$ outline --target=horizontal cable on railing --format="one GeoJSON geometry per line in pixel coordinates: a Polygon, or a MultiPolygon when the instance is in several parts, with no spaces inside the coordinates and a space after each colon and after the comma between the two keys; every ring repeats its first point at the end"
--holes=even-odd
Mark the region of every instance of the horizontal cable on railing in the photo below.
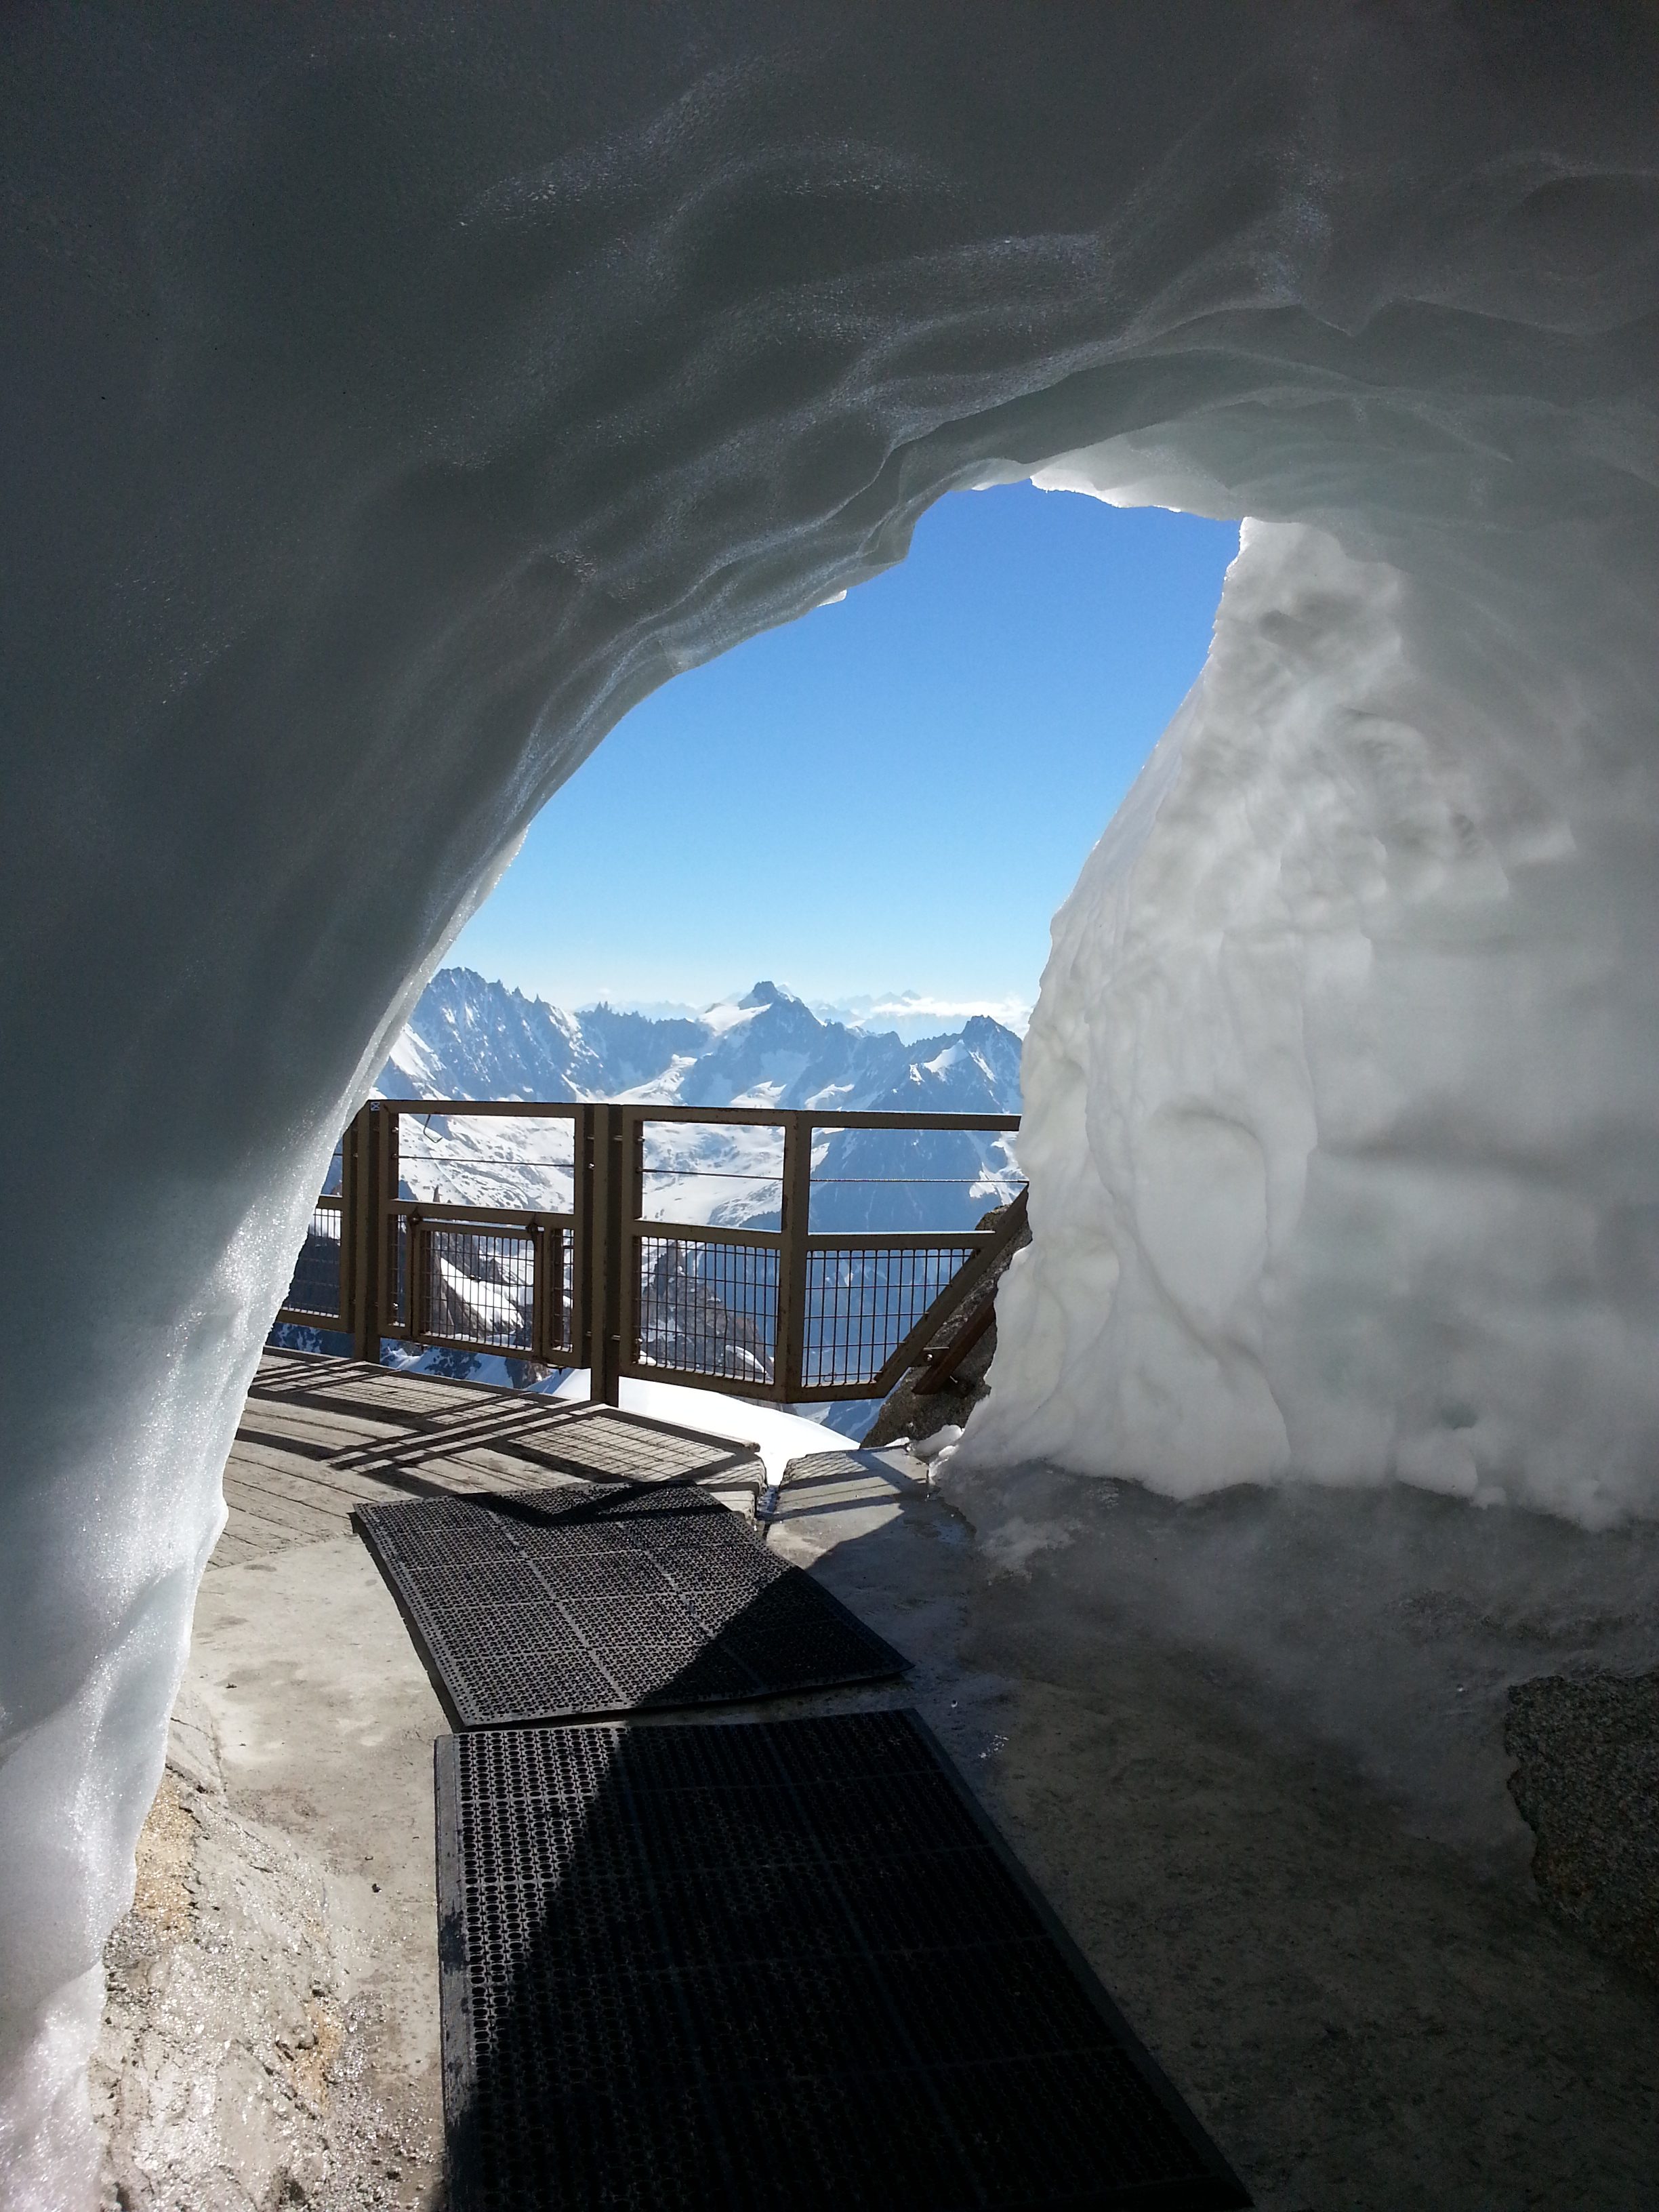
{"type": "Polygon", "coordinates": [[[986,1170],[977,1175],[953,1176],[812,1176],[813,1189],[835,1185],[965,1185],[1013,1183],[1024,1187],[1026,1178],[991,1170],[986,1170]]]}
{"type": "Polygon", "coordinates": [[[501,1172],[526,1166],[543,1166],[568,1169],[574,1164],[572,1158],[545,1158],[538,1156],[515,1155],[509,1158],[475,1158],[466,1153],[449,1154],[411,1152],[400,1147],[399,1163],[412,1161],[480,1172],[501,1172]]]}
{"type": "MultiPolygon", "coordinates": [[[[811,1177],[813,1189],[833,1185],[969,1185],[980,1183],[1014,1182],[1023,1186],[1026,1178],[988,1169],[975,1174],[952,1176],[824,1176],[815,1174],[811,1177]]],[[[777,1182],[781,1179],[780,1172],[717,1170],[646,1166],[645,1174],[672,1176],[678,1180],[714,1179],[777,1182]]]]}
{"type": "Polygon", "coordinates": [[[646,1164],[642,1170],[643,1174],[670,1176],[678,1180],[708,1179],[779,1182],[781,1178],[781,1170],[720,1170],[646,1164]]]}

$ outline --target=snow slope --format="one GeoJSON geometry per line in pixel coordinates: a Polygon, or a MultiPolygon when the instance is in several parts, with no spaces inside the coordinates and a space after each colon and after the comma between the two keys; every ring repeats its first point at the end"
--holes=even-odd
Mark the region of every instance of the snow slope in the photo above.
{"type": "Polygon", "coordinates": [[[1030,1037],[1024,1136],[1036,1237],[991,1399],[1003,1449],[1091,1461],[1091,1428],[1170,1486],[1210,1483],[1236,1407],[1242,1468],[1362,1480],[1415,1471],[1595,1516],[1655,1504],[1659,1437],[1650,1387],[1659,1094],[1648,1073],[1659,889],[1659,442],[1655,422],[1659,34],[1650,11],[1598,0],[1514,9],[1332,0],[1177,0],[1144,9],[935,7],[855,9],[665,0],[641,39],[597,0],[470,13],[430,0],[253,10],[102,10],[47,0],[0,23],[4,383],[0,1029],[9,1048],[0,1380],[0,2172],[9,2205],[80,2206],[93,2195],[84,2087],[104,1935],[125,1905],[239,1406],[337,1132],[526,823],[630,704],[664,680],[900,558],[914,515],[947,488],[1054,465],[1110,495],[1257,517],[1214,666],[1066,911],[1030,1037]]]}

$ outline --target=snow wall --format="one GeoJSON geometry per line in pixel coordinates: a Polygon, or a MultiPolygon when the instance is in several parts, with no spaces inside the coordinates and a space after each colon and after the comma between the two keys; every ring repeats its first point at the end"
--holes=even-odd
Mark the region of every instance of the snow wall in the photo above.
{"type": "MultiPolygon", "coordinates": [[[[1400,1481],[1487,1504],[1511,1500],[1598,1525],[1659,1510],[1659,756],[1653,680],[1659,622],[1623,521],[1575,514],[1532,532],[1247,522],[1205,670],[1062,909],[1023,1062],[1033,1237],[1001,1291],[991,1400],[974,1422],[963,1466],[1037,1458],[1084,1473],[1133,1475],[1179,1497],[1248,1480],[1400,1481]]],[[[1124,457],[1109,447],[1048,472],[1061,481],[1115,481],[1124,457]]]]}
{"type": "Polygon", "coordinates": [[[1275,1473],[1504,1490],[1587,1518],[1652,1504],[1659,1425],[1642,1352],[1655,1303],[1655,579],[1656,27],[1642,7],[1265,4],[654,7],[647,29],[605,5],[366,5],[343,9],[9,10],[0,30],[4,748],[0,916],[8,1069],[0,1390],[0,2193],[9,2208],[90,2201],[84,2077],[106,1931],[125,1905],[238,1409],[332,1139],[434,964],[537,809],[631,702],[673,674],[899,558],[915,514],[946,488],[1054,466],[1067,482],[1253,518],[1207,674],[1061,919],[1030,1055],[1035,1249],[1010,1298],[994,1397],[973,1450],[1133,1470],[1171,1489],[1275,1473]]]}

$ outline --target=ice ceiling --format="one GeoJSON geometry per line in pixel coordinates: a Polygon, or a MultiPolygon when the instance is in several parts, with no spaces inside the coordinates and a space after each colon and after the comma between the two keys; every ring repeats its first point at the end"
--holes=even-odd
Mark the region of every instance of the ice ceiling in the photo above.
{"type": "Polygon", "coordinates": [[[12,9],[0,29],[5,574],[3,1503],[0,1504],[0,2126],[7,2204],[70,2206],[88,2191],[82,2065],[100,2004],[101,1938],[125,1902],[237,1410],[333,1134],[437,956],[537,808],[631,702],[674,673],[899,558],[915,513],[948,486],[1038,470],[1111,495],[1252,517],[1205,676],[1060,916],[1028,1062],[1035,1250],[1011,1294],[980,1455],[1042,1455],[1188,1491],[1245,1475],[1409,1480],[1600,1518],[1659,1504],[1659,750],[1655,740],[1658,33],[1639,7],[1215,5],[447,8],[407,1],[307,11],[12,9]]]}

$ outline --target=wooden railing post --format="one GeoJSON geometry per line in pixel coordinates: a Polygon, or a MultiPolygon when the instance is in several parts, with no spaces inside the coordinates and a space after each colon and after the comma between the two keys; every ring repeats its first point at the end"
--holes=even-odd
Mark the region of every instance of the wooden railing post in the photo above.
{"type": "Polygon", "coordinates": [[[588,1151],[588,1206],[586,1240],[589,1289],[587,1330],[591,1401],[617,1406],[620,1401],[620,1365],[623,1356],[623,1202],[629,1179],[623,1156],[623,1108],[606,1102],[584,1109],[592,1118],[592,1138],[588,1151]]]}
{"type": "Polygon", "coordinates": [[[805,1350],[812,1122],[799,1110],[785,1115],[781,1204],[776,1318],[774,1360],[774,1395],[784,1404],[799,1400],[803,1388],[805,1350]]]}
{"type": "Polygon", "coordinates": [[[403,1216],[404,1275],[404,1325],[410,1340],[422,1343],[430,1324],[428,1308],[428,1248],[425,1225],[419,1212],[412,1211],[403,1216]]]}
{"type": "Polygon", "coordinates": [[[393,1139],[386,1109],[372,1101],[354,1117],[342,1140],[342,1274],[340,1310],[343,1327],[351,1334],[356,1358],[378,1364],[385,1310],[384,1278],[386,1261],[387,1176],[395,1177],[393,1139]]]}
{"type": "Polygon", "coordinates": [[[637,1361],[639,1350],[640,1247],[634,1231],[644,1212],[644,1123],[638,1115],[617,1109],[617,1157],[621,1165],[616,1244],[617,1265],[616,1300],[619,1368],[637,1361]]]}
{"type": "Polygon", "coordinates": [[[589,1103],[579,1106],[573,1122],[573,1249],[570,1338],[574,1365],[591,1368],[593,1301],[594,1197],[595,1109],[589,1103]]]}
{"type": "Polygon", "coordinates": [[[377,1298],[380,1334],[395,1335],[399,1325],[398,1263],[399,1217],[393,1208],[400,1188],[400,1115],[396,1106],[382,1102],[375,1110],[379,1138],[375,1163],[374,1203],[376,1210],[377,1298]]]}
{"type": "Polygon", "coordinates": [[[339,1291],[337,1303],[340,1331],[353,1337],[355,1352],[359,1297],[358,1147],[360,1115],[347,1124],[341,1137],[339,1291]]]}

